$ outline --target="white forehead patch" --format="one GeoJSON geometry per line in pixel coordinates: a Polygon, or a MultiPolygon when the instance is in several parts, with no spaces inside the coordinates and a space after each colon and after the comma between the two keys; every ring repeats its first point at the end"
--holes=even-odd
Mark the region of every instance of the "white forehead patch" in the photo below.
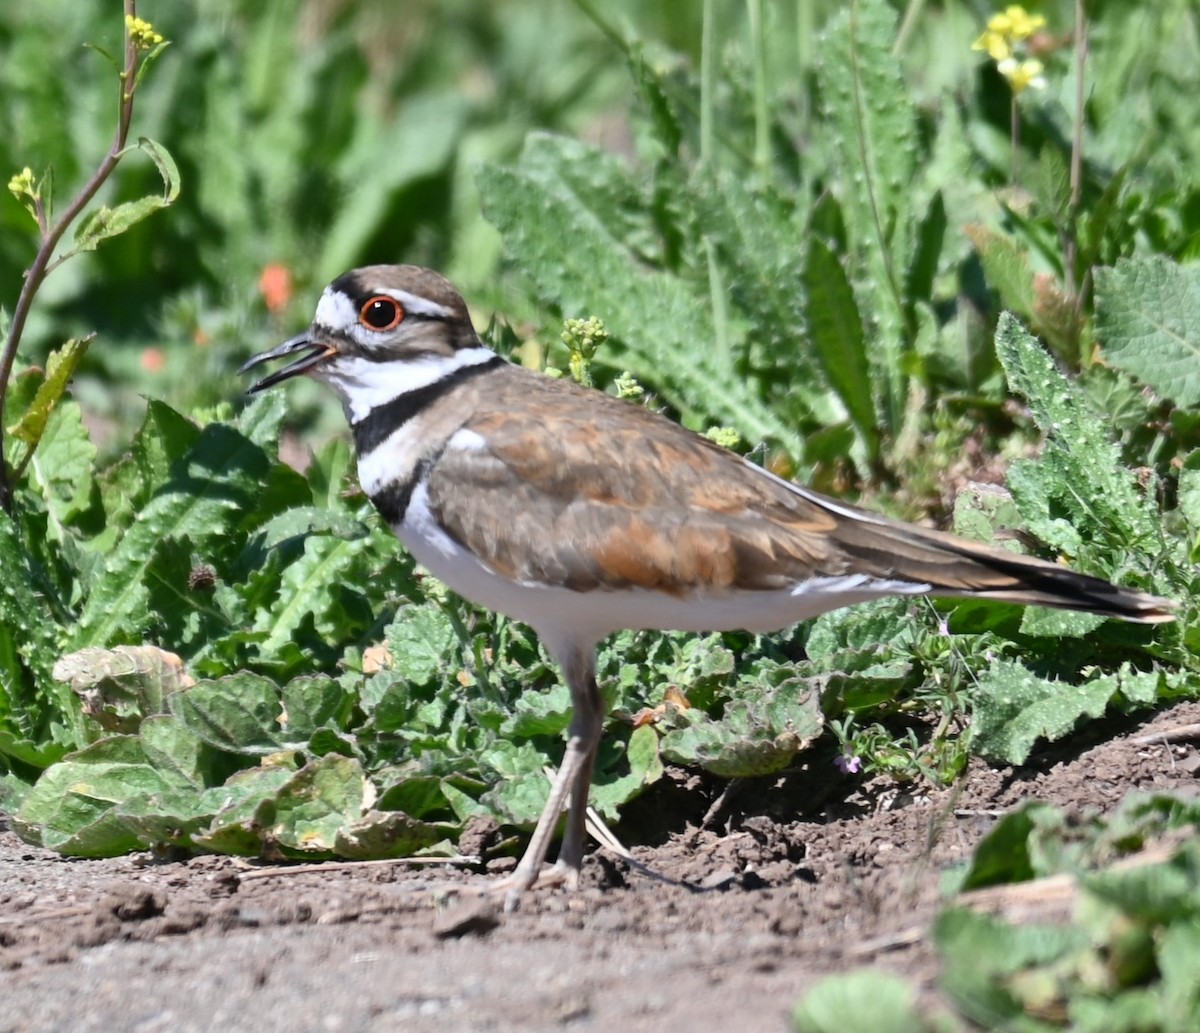
{"type": "Polygon", "coordinates": [[[358,324],[358,313],[348,296],[340,291],[327,287],[322,294],[317,306],[313,322],[317,325],[340,331],[348,330],[358,324]]]}

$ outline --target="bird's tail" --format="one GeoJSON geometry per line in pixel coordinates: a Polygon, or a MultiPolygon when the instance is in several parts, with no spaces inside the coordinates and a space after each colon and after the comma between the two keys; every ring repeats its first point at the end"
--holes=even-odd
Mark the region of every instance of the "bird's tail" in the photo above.
{"type": "Polygon", "coordinates": [[[1176,602],[1075,571],[1062,565],[871,515],[865,522],[844,523],[840,529],[843,549],[869,568],[888,578],[929,584],[931,596],[988,598],[1012,603],[1080,610],[1133,622],[1150,624],[1173,621],[1176,602]]]}

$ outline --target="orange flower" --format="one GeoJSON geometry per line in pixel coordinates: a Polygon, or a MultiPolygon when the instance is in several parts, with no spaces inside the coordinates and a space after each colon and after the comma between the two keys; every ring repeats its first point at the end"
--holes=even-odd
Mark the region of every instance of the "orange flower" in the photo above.
{"type": "Polygon", "coordinates": [[[281,263],[269,263],[263,269],[259,277],[258,286],[268,311],[274,314],[283,310],[291,300],[293,289],[292,277],[289,269],[281,263]]]}

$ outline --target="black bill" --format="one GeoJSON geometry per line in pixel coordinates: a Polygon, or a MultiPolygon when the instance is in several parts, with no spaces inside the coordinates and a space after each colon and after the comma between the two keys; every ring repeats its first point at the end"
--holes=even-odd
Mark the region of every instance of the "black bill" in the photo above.
{"type": "Polygon", "coordinates": [[[307,331],[286,341],[275,348],[251,358],[238,370],[239,374],[243,374],[265,363],[295,354],[301,355],[297,360],[252,384],[247,390],[247,394],[253,394],[299,374],[303,373],[332,357],[337,353],[335,348],[329,345],[313,341],[307,331]]]}

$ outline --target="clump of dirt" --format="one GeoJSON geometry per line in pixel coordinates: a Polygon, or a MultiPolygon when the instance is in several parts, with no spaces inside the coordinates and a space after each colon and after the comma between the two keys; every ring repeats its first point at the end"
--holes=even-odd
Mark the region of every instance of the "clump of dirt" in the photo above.
{"type": "Polygon", "coordinates": [[[975,761],[963,781],[949,789],[902,787],[879,779],[861,785],[820,758],[782,777],[730,785],[678,770],[630,810],[618,833],[634,850],[636,866],[601,851],[589,858],[580,892],[534,891],[515,914],[503,914],[477,890],[478,873],[389,863],[268,868],[217,856],[162,862],[143,855],[96,861],[65,858],[22,844],[12,832],[0,829],[0,1031],[253,1029],[262,1033],[278,1030],[479,1029],[498,1031],[562,1028],[673,1031],[784,1028],[794,1002],[818,976],[864,965],[885,966],[933,994],[937,963],[926,932],[941,903],[940,876],[965,859],[1002,812],[1027,799],[1041,799],[1080,814],[1111,811],[1130,790],[1193,791],[1200,760],[1194,739],[1164,739],[1160,733],[1200,721],[1200,703],[1187,703],[1145,719],[1101,722],[1021,768],[994,768],[975,761]]]}

